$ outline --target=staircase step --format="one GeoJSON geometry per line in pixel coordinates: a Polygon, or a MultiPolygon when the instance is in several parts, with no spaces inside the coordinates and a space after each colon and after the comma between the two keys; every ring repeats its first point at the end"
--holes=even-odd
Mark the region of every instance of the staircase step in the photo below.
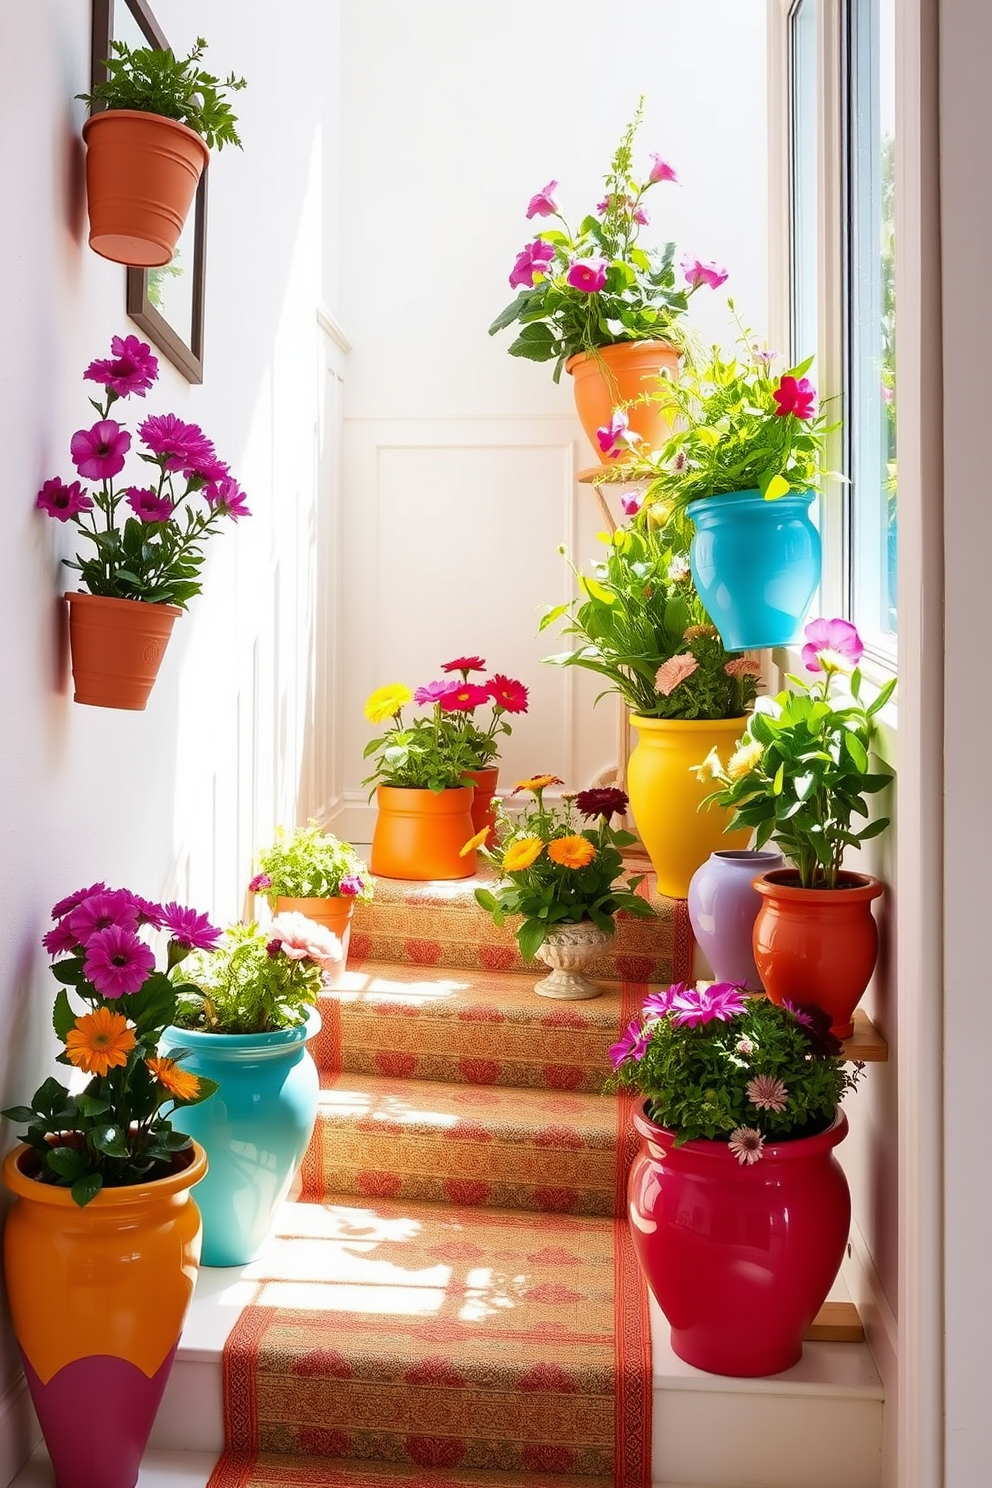
{"type": "Polygon", "coordinates": [[[606,982],[601,996],[582,1002],[555,1001],[535,994],[536,974],[417,967],[406,963],[356,962],[353,956],[339,986],[321,998],[322,1032],[310,1047],[322,1071],[470,1084],[598,1093],[610,1068],[608,1049],[641,1005],[646,989],[643,984],[606,982]]]}
{"type": "Polygon", "coordinates": [[[313,1201],[333,1193],[382,1198],[611,1217],[617,1210],[619,1124],[625,1120],[623,1103],[615,1098],[575,1092],[459,1086],[446,1083],[342,1073],[321,1091],[316,1130],[303,1165],[302,1198],[313,1201]]]}
{"type": "MultiPolygon", "coordinates": [[[[515,938],[516,921],[497,929],[490,915],[478,905],[473,894],[478,887],[492,887],[494,875],[490,868],[464,880],[419,882],[377,878],[374,901],[354,908],[351,937],[351,961],[409,962],[416,966],[535,973],[535,964],[521,957],[515,938]]],[[[654,879],[649,874],[640,890],[657,911],[654,919],[618,915],[616,936],[589,970],[594,979],[665,983],[678,979],[673,968],[686,962],[690,935],[684,904],[659,897],[653,889],[654,879]]]]}

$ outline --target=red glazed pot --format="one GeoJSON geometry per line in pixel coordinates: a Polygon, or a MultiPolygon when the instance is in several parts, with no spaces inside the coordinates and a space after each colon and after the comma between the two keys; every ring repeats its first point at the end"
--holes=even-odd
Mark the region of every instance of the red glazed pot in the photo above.
{"type": "Polygon", "coordinates": [[[878,932],[870,904],[884,892],[884,884],[869,875],[841,870],[838,889],[806,889],[788,881],[796,878],[795,870],[783,869],[763,874],[752,882],[762,901],[753,929],[754,960],[762,983],[773,1002],[815,1003],[831,1016],[833,1034],[843,1040],[853,1033],[852,1015],[870,980],[877,956],[878,932]]]}
{"type": "Polygon", "coordinates": [[[801,1357],[803,1336],[825,1300],[843,1257],[850,1224],[850,1198],[847,1181],[833,1150],[848,1132],[847,1118],[839,1109],[829,1129],[814,1136],[765,1145],[760,1162],[741,1166],[724,1140],[693,1140],[675,1148],[674,1133],[655,1125],[639,1110],[632,1116],[642,1144],[631,1168],[628,1187],[629,1215],[633,1244],[646,1279],[670,1325],[673,1351],[688,1363],[712,1373],[743,1377],[771,1375],[794,1366],[801,1357]]]}

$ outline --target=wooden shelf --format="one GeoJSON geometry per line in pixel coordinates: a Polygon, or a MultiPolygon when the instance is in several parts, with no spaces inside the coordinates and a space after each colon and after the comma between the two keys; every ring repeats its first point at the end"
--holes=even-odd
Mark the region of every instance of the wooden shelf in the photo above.
{"type": "Polygon", "coordinates": [[[888,1062],[888,1044],[866,1013],[860,1007],[855,1009],[853,1018],[854,1028],[852,1036],[843,1042],[844,1056],[847,1060],[870,1062],[888,1062]]]}
{"type": "Polygon", "coordinates": [[[804,1335],[804,1341],[862,1342],[864,1337],[863,1325],[854,1302],[846,1301],[828,1301],[823,1305],[804,1335]]]}

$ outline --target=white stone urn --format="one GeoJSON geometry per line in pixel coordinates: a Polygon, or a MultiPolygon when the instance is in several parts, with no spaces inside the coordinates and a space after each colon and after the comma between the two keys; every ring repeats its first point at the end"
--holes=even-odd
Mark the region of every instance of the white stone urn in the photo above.
{"type": "Polygon", "coordinates": [[[585,1000],[601,995],[603,987],[582,974],[613,937],[590,920],[575,923],[560,924],[549,931],[535,955],[553,969],[550,974],[537,982],[534,990],[538,995],[563,1000],[585,1000]]]}

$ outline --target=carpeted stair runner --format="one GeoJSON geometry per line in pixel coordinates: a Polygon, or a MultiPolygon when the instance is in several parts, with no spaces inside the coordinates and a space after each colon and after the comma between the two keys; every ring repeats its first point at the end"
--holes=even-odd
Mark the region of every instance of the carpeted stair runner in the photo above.
{"type": "MultiPolygon", "coordinates": [[[[615,980],[600,998],[584,1003],[552,1003],[533,994],[536,972],[484,966],[491,921],[451,885],[400,885],[379,881],[377,916],[362,910],[344,983],[322,999],[323,1032],[314,1049],[323,1076],[318,1124],[303,1168],[302,1202],[285,1207],[285,1226],[264,1257],[265,1275],[231,1335],[224,1357],[226,1448],[209,1488],[346,1488],[649,1488],[651,1369],[646,1300],[623,1215],[626,1175],[635,1145],[627,1098],[597,1094],[609,1065],[607,1051],[644,999],[641,979],[615,980]],[[361,953],[394,948],[413,910],[418,944],[438,947],[431,961],[372,962],[361,953]]],[[[622,925],[611,965],[634,953],[663,968],[665,982],[688,972],[676,963],[676,913],[622,925]],[[654,926],[656,945],[626,938],[654,926]]]]}

